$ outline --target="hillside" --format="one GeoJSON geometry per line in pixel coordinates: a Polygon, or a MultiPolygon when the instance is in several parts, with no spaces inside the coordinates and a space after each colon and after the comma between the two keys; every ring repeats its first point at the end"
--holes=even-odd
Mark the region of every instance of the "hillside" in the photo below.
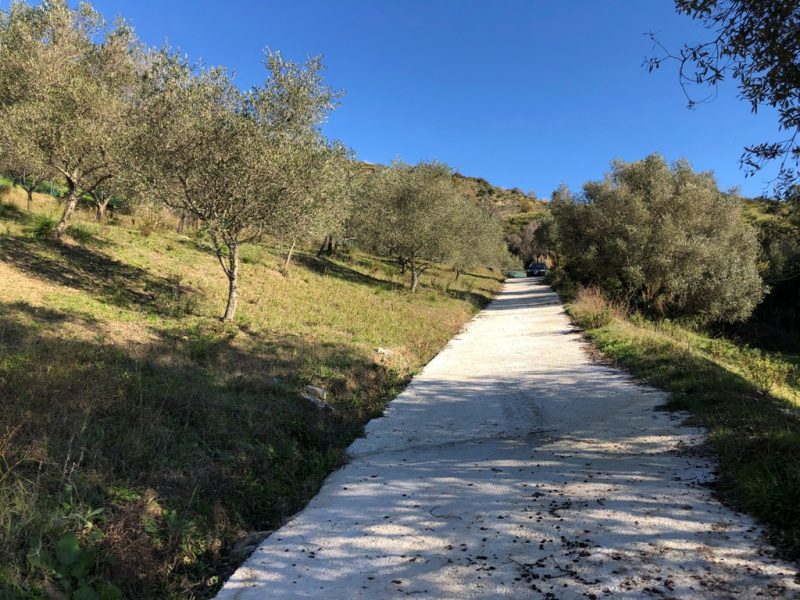
{"type": "Polygon", "coordinates": [[[483,206],[501,216],[505,217],[522,213],[537,213],[544,209],[547,203],[537,197],[532,193],[527,194],[517,188],[509,190],[490,184],[487,180],[477,177],[468,177],[457,174],[456,179],[475,203],[483,206]]]}
{"type": "Polygon", "coordinates": [[[54,198],[36,194],[33,213],[26,213],[24,192],[4,186],[0,190],[0,392],[3,408],[0,423],[0,588],[26,598],[72,596],[86,586],[102,597],[209,597],[240,556],[231,556],[237,539],[275,527],[305,504],[328,473],[341,462],[343,450],[396,393],[499,289],[501,275],[487,271],[462,274],[458,280],[447,268],[426,272],[419,293],[410,295],[397,265],[347,248],[329,260],[301,251],[289,276],[280,275],[281,247],[247,246],[243,252],[240,308],[233,324],[220,322],[227,290],[225,277],[202,235],[195,231],[177,235],[173,218],[159,214],[116,215],[98,226],[91,211],[81,211],[64,244],[37,236],[58,211],[54,198]],[[327,408],[319,408],[304,396],[307,384],[325,389],[327,408]]]}

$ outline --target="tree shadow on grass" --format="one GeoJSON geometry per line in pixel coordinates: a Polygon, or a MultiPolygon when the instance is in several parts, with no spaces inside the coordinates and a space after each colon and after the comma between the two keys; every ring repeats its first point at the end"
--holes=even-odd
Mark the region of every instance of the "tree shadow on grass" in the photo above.
{"type": "Polygon", "coordinates": [[[24,223],[28,221],[30,214],[20,208],[13,203],[3,199],[2,195],[0,195],[0,219],[14,221],[20,223],[24,223]]]}
{"type": "MultiPolygon", "coordinates": [[[[308,254],[298,254],[295,259],[297,263],[317,274],[338,277],[342,280],[385,290],[408,291],[408,287],[404,284],[366,274],[324,257],[318,257],[308,254]]],[[[451,289],[447,291],[447,295],[459,300],[468,302],[479,309],[483,309],[491,302],[492,298],[481,293],[463,290],[451,289]]],[[[417,293],[419,294],[426,290],[440,293],[441,289],[429,283],[421,282],[417,293]]],[[[386,268],[395,266],[395,260],[377,257],[374,262],[380,263],[386,268]]],[[[474,277],[484,277],[475,274],[474,277]]]]}
{"type": "Polygon", "coordinates": [[[472,292],[461,290],[449,290],[449,295],[459,300],[468,302],[478,309],[485,309],[491,302],[493,299],[480,293],[472,292]]]}
{"type": "Polygon", "coordinates": [[[38,240],[23,236],[0,237],[0,260],[12,265],[20,271],[51,283],[80,290],[104,302],[120,306],[132,306],[140,310],[163,312],[160,300],[173,293],[175,284],[164,278],[156,276],[143,269],[129,265],[114,259],[96,249],[47,240],[38,240]]]}
{"type": "Polygon", "coordinates": [[[398,284],[388,280],[382,279],[362,273],[354,269],[333,261],[327,258],[314,256],[302,253],[296,255],[293,260],[311,271],[321,275],[333,276],[345,281],[382,289],[391,288],[399,288],[398,284]]]}

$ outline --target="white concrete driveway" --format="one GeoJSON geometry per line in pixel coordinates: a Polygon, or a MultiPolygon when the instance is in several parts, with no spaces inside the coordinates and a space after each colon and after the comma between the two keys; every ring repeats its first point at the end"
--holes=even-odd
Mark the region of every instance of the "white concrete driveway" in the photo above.
{"type": "Polygon", "coordinates": [[[690,449],[703,439],[700,431],[680,427],[682,416],[653,410],[666,399],[662,393],[631,383],[626,375],[591,361],[554,292],[533,279],[508,280],[502,294],[448,345],[389,407],[384,417],[369,423],[366,437],[351,445],[352,462],[329,477],[321,491],[303,512],[268,538],[217,595],[220,600],[252,600],[264,598],[391,599],[543,598],[548,599],[701,599],[800,598],[794,566],[776,560],[759,540],[760,531],[751,520],[721,507],[702,484],[713,478],[713,464],[690,449]]]}

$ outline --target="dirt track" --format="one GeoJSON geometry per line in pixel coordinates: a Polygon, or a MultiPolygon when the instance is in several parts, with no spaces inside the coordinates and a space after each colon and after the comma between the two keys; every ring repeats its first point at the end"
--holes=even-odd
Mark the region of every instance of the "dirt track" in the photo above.
{"type": "Polygon", "coordinates": [[[662,393],[631,383],[624,374],[591,361],[553,291],[531,279],[509,280],[499,298],[473,320],[426,368],[350,448],[352,462],[331,476],[309,507],[268,538],[217,595],[221,600],[273,598],[375,599],[412,597],[422,599],[509,598],[585,599],[696,598],[708,599],[800,598],[795,566],[774,559],[751,520],[721,507],[702,484],[713,478],[713,464],[691,449],[703,439],[700,431],[681,427],[682,416],[653,410],[665,400],[662,393]]]}

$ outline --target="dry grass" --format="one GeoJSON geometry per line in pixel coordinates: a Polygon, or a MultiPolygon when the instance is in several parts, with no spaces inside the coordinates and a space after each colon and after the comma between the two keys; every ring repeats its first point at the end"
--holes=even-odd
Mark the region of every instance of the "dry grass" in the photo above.
{"type": "Polygon", "coordinates": [[[578,288],[575,298],[567,307],[568,312],[578,325],[587,330],[597,329],[606,326],[614,319],[624,318],[625,314],[624,310],[608,301],[601,290],[595,287],[578,288]]]}
{"type": "MultiPolygon", "coordinates": [[[[98,590],[112,582],[128,597],[208,597],[233,566],[227,557],[233,542],[248,532],[273,528],[305,504],[360,430],[499,288],[501,282],[489,272],[454,277],[446,268],[431,272],[416,295],[409,294],[395,264],[354,251],[330,260],[301,252],[288,277],[277,272],[281,257],[272,246],[253,246],[244,252],[239,310],[235,323],[221,323],[227,280],[198,235],[177,235],[168,215],[153,231],[136,216],[113,216],[110,224],[96,225],[91,210],[80,212],[72,233],[82,242],[53,243],[28,234],[24,192],[5,189],[0,217],[0,450],[0,590],[12,590],[20,597],[35,598],[54,588],[70,596],[82,585],[98,590]],[[94,560],[85,578],[60,575],[56,544],[77,536],[81,552],[94,560]],[[331,411],[319,411],[298,395],[306,383],[326,388],[331,411]]],[[[56,212],[55,200],[37,194],[34,213],[56,212]]]]}

